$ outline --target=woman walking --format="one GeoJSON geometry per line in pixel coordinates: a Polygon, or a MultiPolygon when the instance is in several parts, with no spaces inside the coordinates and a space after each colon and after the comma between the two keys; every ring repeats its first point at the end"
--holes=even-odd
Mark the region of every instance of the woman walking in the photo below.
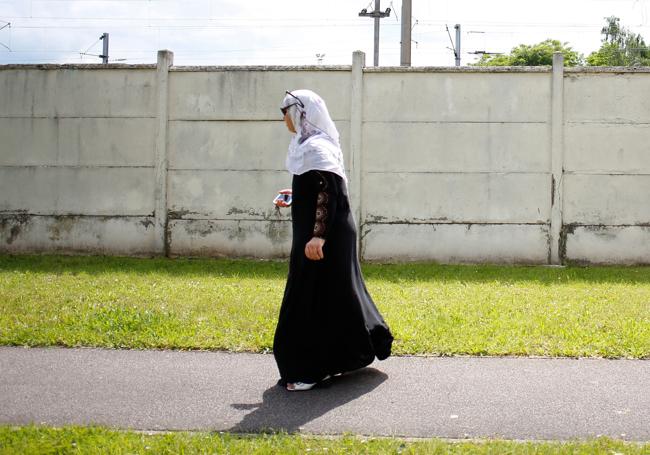
{"type": "MultiPolygon", "coordinates": [[[[293,175],[291,203],[293,237],[288,278],[275,334],[273,351],[281,376],[279,384],[291,391],[309,390],[318,383],[334,375],[364,367],[372,363],[376,356],[381,361],[390,355],[393,337],[365,287],[357,256],[357,234],[348,199],[347,183],[338,132],[321,97],[309,90],[287,91],[280,108],[287,127],[294,135],[290,144],[286,162],[288,171],[293,175]]],[[[275,205],[285,208],[289,204],[279,197],[275,205]]]]}

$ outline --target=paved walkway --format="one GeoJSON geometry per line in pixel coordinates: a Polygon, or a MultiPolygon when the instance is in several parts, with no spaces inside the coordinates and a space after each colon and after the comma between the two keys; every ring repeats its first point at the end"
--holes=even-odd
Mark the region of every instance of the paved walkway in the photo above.
{"type": "Polygon", "coordinates": [[[273,356],[211,352],[138,351],[90,349],[33,349],[2,347],[0,351],[0,423],[24,424],[32,422],[58,426],[66,424],[96,424],[146,430],[208,430],[253,432],[264,429],[281,429],[321,434],[354,433],[358,434],[456,438],[562,439],[595,437],[601,435],[637,441],[650,441],[650,361],[505,358],[444,358],[394,357],[357,372],[335,378],[325,387],[308,392],[290,393],[276,386],[277,372],[273,356]]]}

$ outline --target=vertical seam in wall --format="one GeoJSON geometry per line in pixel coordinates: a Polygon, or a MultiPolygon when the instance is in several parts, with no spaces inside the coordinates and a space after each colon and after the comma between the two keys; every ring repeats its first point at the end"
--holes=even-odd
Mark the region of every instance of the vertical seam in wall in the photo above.
{"type": "Polygon", "coordinates": [[[164,165],[163,167],[164,175],[162,188],[164,192],[164,220],[163,227],[164,257],[170,257],[171,243],[171,233],[169,227],[169,120],[170,116],[169,109],[170,85],[169,81],[170,75],[169,69],[172,64],[173,66],[173,53],[169,52],[167,55],[165,83],[165,88],[166,92],[165,97],[165,117],[164,128],[165,126],[164,142],[165,146],[164,151],[164,165]]]}
{"type": "Polygon", "coordinates": [[[173,63],[173,53],[165,50],[158,51],[157,70],[157,131],[155,161],[155,226],[156,250],[165,256],[169,256],[169,240],[167,206],[168,187],[168,150],[169,86],[169,68],[173,63]]]}
{"type": "Polygon", "coordinates": [[[551,106],[551,195],[550,201],[551,207],[549,246],[549,263],[558,265],[564,262],[566,242],[561,238],[564,234],[562,227],[563,221],[563,184],[564,148],[563,140],[564,134],[564,92],[563,88],[564,70],[564,58],[562,53],[554,53],[553,60],[551,106]]]}
{"type": "Polygon", "coordinates": [[[352,173],[351,177],[352,187],[352,207],[357,223],[357,255],[361,260],[363,257],[364,236],[362,230],[364,225],[363,214],[363,186],[362,181],[363,177],[363,156],[362,152],[363,148],[363,142],[362,138],[363,130],[362,126],[363,120],[363,68],[365,65],[365,53],[356,50],[353,54],[353,64],[351,70],[351,83],[350,140],[351,163],[352,173]]]}

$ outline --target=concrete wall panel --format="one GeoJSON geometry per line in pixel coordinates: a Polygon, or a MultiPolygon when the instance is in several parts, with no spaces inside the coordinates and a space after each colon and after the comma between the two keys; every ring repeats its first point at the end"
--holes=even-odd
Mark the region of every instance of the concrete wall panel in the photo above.
{"type": "Polygon", "coordinates": [[[436,171],[469,172],[492,171],[548,172],[550,168],[550,153],[549,126],[543,123],[415,123],[393,122],[366,122],[363,127],[364,147],[364,169],[369,172],[417,172],[436,171]]]}
{"type": "Polygon", "coordinates": [[[18,215],[16,216],[0,215],[0,251],[7,253],[32,253],[49,252],[123,255],[127,256],[156,254],[153,233],[153,217],[125,217],[39,216],[18,215]]]}
{"type": "Polygon", "coordinates": [[[570,74],[565,77],[564,92],[565,98],[565,120],[569,122],[575,121],[650,123],[650,79],[647,73],[641,74],[628,74],[570,74]]]}
{"type": "Polygon", "coordinates": [[[541,73],[488,74],[482,73],[382,73],[367,73],[364,78],[364,116],[366,121],[425,121],[466,122],[548,122],[550,118],[551,81],[549,74],[541,73]]]}
{"type": "Polygon", "coordinates": [[[63,166],[152,166],[155,136],[155,119],[128,118],[0,118],[0,135],[3,139],[2,150],[0,157],[0,166],[38,165],[63,166]]]}
{"type": "Polygon", "coordinates": [[[153,214],[153,184],[154,180],[153,169],[147,168],[68,168],[64,167],[46,168],[39,167],[15,168],[0,168],[0,212],[17,212],[41,215],[65,215],[148,216],[153,214]]]}
{"type": "Polygon", "coordinates": [[[641,224],[650,223],[650,175],[570,175],[565,175],[564,224],[614,225],[641,224]]]}
{"type": "Polygon", "coordinates": [[[428,261],[432,260],[445,263],[482,262],[523,263],[546,263],[548,259],[548,227],[544,225],[485,225],[439,224],[419,225],[407,224],[368,224],[363,228],[366,233],[363,258],[367,260],[387,260],[408,261],[417,260],[428,261]]]}
{"type": "Polygon", "coordinates": [[[641,125],[629,124],[611,124],[573,123],[567,125],[565,131],[565,170],[569,171],[639,173],[650,173],[650,124],[641,125]]]}
{"type": "MultiPolygon", "coordinates": [[[[291,135],[282,121],[174,121],[170,122],[169,141],[170,169],[210,169],[233,170],[285,170],[285,159],[291,135]]],[[[349,140],[349,122],[339,121],[336,125],[340,135],[347,167],[349,167],[349,148],[347,144],[349,140]]]]}
{"type": "Polygon", "coordinates": [[[350,73],[346,71],[214,71],[210,72],[200,71],[196,72],[170,72],[170,120],[282,120],[279,108],[286,90],[308,88],[320,94],[326,101],[330,114],[334,120],[350,120],[350,73]]]}
{"type": "Polygon", "coordinates": [[[289,255],[291,247],[291,223],[287,221],[263,221],[197,220],[172,220],[170,224],[171,246],[171,254],[181,256],[209,256],[282,258],[289,255]]]}
{"type": "Polygon", "coordinates": [[[578,226],[571,230],[567,236],[566,245],[566,256],[568,260],[586,263],[603,264],[650,264],[650,226],[627,226],[623,227],[601,226],[578,226]]]}
{"type": "Polygon", "coordinates": [[[56,69],[45,70],[23,69],[0,70],[0,92],[3,96],[3,100],[0,104],[0,116],[25,117],[153,117],[155,113],[155,70],[151,69],[82,69],[56,69]]]}
{"type": "Polygon", "coordinates": [[[369,196],[365,208],[366,220],[370,222],[432,223],[443,222],[482,223],[547,223],[550,215],[549,204],[551,192],[550,176],[545,174],[462,174],[379,173],[366,175],[365,190],[369,196]]]}
{"type": "Polygon", "coordinates": [[[278,190],[291,187],[291,175],[285,171],[171,171],[170,176],[170,196],[169,205],[172,218],[194,219],[263,220],[287,220],[290,214],[289,210],[285,209],[278,211],[272,203],[278,190]]]}

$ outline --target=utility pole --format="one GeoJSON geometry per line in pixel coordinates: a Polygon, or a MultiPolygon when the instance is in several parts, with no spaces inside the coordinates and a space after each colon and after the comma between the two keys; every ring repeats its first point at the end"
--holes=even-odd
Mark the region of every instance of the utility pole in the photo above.
{"type": "Polygon", "coordinates": [[[400,66],[411,66],[411,32],[412,0],[402,0],[402,12],[401,35],[401,43],[400,66]]]}
{"type": "Polygon", "coordinates": [[[454,28],[455,28],[456,34],[455,57],[456,57],[455,62],[456,67],[461,65],[461,26],[460,24],[456,24],[454,28]]]}
{"type": "Polygon", "coordinates": [[[369,13],[364,7],[359,14],[360,17],[370,17],[374,18],[374,66],[379,66],[379,33],[380,19],[386,17],[390,16],[391,9],[387,8],[385,12],[380,12],[380,0],[375,0],[375,10],[369,13]]]}
{"type": "Polygon", "coordinates": [[[108,64],[109,52],[109,34],[104,32],[100,38],[100,40],[103,40],[103,50],[102,55],[98,56],[103,59],[102,60],[103,65],[104,64],[108,64]]]}

